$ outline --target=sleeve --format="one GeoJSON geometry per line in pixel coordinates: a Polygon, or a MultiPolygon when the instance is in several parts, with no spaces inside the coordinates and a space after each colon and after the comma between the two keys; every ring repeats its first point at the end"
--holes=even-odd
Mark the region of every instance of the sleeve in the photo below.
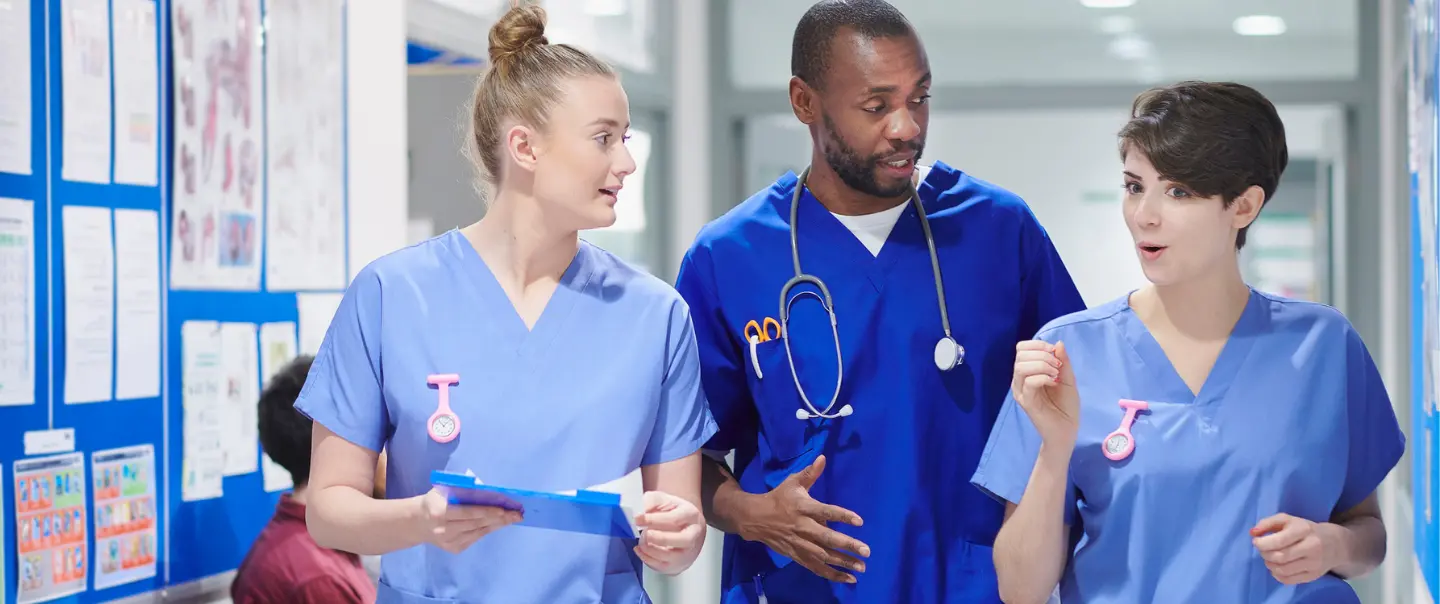
{"type": "Polygon", "coordinates": [[[1054,319],[1085,309],[1085,303],[1066,267],[1045,230],[1027,207],[1023,213],[1023,220],[1021,233],[1022,257],[1024,261],[1022,282],[1024,299],[1020,324],[1020,334],[1022,338],[1029,338],[1054,319]]]}
{"type": "Polygon", "coordinates": [[[298,587],[295,600],[296,604],[371,604],[376,596],[368,589],[363,590],[354,585],[347,584],[336,578],[327,576],[308,581],[298,587]]]}
{"type": "Polygon", "coordinates": [[[753,440],[758,428],[758,417],[747,385],[743,352],[729,334],[713,288],[714,278],[703,248],[693,248],[682,261],[677,278],[676,288],[689,306],[696,337],[700,375],[704,392],[718,429],[714,436],[703,447],[708,450],[727,452],[753,440]]]}
{"type": "MultiPolygon", "coordinates": [[[[998,501],[1019,504],[1030,479],[1042,441],[1038,431],[1012,394],[1008,394],[994,425],[971,480],[971,484],[998,501]]],[[[1075,522],[1077,493],[1071,470],[1067,475],[1067,482],[1064,519],[1066,525],[1073,526],[1075,522]]],[[[1058,339],[1052,333],[1045,333],[1036,338],[1052,342],[1058,339]]]]}
{"type": "Polygon", "coordinates": [[[677,299],[671,310],[667,356],[667,366],[661,388],[661,398],[656,425],[642,457],[641,465],[654,465],[681,458],[695,452],[716,433],[717,427],[710,413],[701,384],[701,371],[693,323],[685,304],[677,299]]]}
{"type": "Polygon", "coordinates": [[[378,453],[382,448],[390,429],[390,420],[383,400],[380,364],[381,286],[378,276],[367,268],[360,273],[344,294],[313,362],[295,406],[298,411],[350,442],[378,453]]]}
{"type": "Polygon", "coordinates": [[[1382,481],[1397,464],[1405,451],[1406,439],[1398,423],[1392,404],[1378,370],[1362,339],[1354,329],[1350,327],[1347,334],[1347,387],[1346,394],[1349,429],[1348,462],[1344,484],[1334,512],[1342,512],[1352,508],[1374,493],[1382,481]]]}

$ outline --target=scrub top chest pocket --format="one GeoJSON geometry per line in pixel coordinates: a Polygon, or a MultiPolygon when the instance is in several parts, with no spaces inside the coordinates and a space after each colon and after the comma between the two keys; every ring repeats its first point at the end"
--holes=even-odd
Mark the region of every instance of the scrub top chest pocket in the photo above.
{"type": "MultiPolygon", "coordinates": [[[[760,424],[762,454],[767,446],[770,455],[761,457],[785,464],[793,461],[808,450],[807,442],[816,430],[816,421],[800,421],[795,413],[803,407],[787,358],[785,343],[773,335],[768,341],[744,342],[749,387],[760,424]]],[[[822,386],[808,384],[818,391],[809,393],[810,397],[822,396],[828,401],[833,390],[827,390],[822,386]]],[[[797,342],[792,340],[792,354],[799,355],[797,342]]],[[[797,358],[797,367],[802,362],[797,358]]]]}

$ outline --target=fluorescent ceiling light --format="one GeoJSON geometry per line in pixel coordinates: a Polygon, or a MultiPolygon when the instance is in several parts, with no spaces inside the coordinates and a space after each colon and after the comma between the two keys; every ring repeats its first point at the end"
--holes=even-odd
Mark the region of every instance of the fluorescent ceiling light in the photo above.
{"type": "Polygon", "coordinates": [[[1128,7],[1134,4],[1136,0],[1080,0],[1082,5],[1089,8],[1121,8],[1128,7]]]}
{"type": "Polygon", "coordinates": [[[1267,15],[1251,15],[1238,18],[1233,22],[1233,29],[1237,34],[1245,36],[1271,36],[1280,35],[1286,32],[1286,24],[1280,17],[1267,15]]]}
{"type": "Polygon", "coordinates": [[[1134,34],[1124,34],[1112,40],[1108,46],[1108,51],[1113,55],[1123,60],[1139,60],[1148,58],[1151,54],[1152,50],[1151,44],[1143,38],[1134,34]]]}
{"type": "Polygon", "coordinates": [[[1135,20],[1127,15],[1109,15],[1100,20],[1099,27],[1104,34],[1115,35],[1130,33],[1135,30],[1135,20]]]}

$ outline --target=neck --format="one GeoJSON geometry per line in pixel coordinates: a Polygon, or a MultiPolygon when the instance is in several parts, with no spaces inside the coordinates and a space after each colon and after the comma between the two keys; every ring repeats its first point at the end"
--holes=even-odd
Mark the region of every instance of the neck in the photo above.
{"type": "Polygon", "coordinates": [[[1225,268],[1210,275],[1180,283],[1161,286],[1153,285],[1136,292],[1130,301],[1132,305],[1145,323],[1157,321],[1187,335],[1202,339],[1227,339],[1247,306],[1250,290],[1240,274],[1238,263],[1227,263],[1225,268]]]}
{"type": "Polygon", "coordinates": [[[484,217],[479,221],[463,229],[463,233],[497,277],[523,286],[544,279],[558,279],[573,261],[578,245],[578,231],[554,227],[554,221],[546,217],[534,197],[515,192],[501,191],[492,202],[484,217]]]}
{"type": "Polygon", "coordinates": [[[870,214],[892,208],[908,200],[908,191],[898,196],[890,197],[881,197],[868,194],[849,187],[830,166],[823,156],[816,152],[812,158],[810,172],[804,184],[809,188],[813,196],[830,212],[844,216],[854,216],[870,214]]]}
{"type": "Polygon", "coordinates": [[[295,485],[290,495],[291,500],[302,505],[306,504],[308,500],[308,485],[295,485]]]}

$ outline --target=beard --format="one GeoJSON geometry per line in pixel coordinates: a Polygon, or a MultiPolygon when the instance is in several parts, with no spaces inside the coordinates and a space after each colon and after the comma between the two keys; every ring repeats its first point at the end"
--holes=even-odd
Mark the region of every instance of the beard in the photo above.
{"type": "Polygon", "coordinates": [[[863,156],[846,142],[828,115],[822,115],[823,124],[831,142],[824,153],[826,162],[845,184],[852,189],[876,197],[886,198],[899,196],[908,193],[911,186],[911,182],[901,182],[887,187],[881,185],[877,177],[878,164],[888,155],[913,149],[915,153],[914,161],[917,165],[923,153],[924,144],[923,139],[907,142],[901,142],[892,153],[863,156]]]}

